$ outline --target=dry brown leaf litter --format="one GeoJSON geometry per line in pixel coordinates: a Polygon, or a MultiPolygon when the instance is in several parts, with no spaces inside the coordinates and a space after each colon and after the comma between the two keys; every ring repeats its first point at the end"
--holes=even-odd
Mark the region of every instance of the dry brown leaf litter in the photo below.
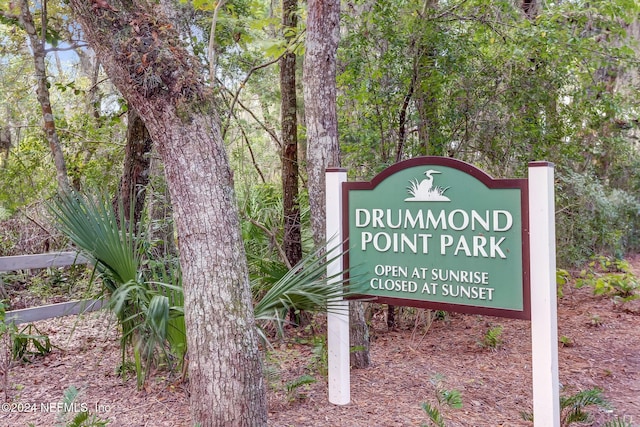
{"type": "MultiPolygon", "coordinates": [[[[313,370],[312,345],[293,338],[287,342],[277,344],[269,363],[277,368],[268,391],[270,426],[419,426],[428,420],[420,402],[435,404],[434,387],[430,379],[440,376],[443,388],[460,390],[463,401],[463,409],[444,411],[448,426],[532,426],[521,418],[520,412],[532,410],[530,324],[525,321],[478,316],[451,314],[448,321],[435,321],[426,334],[412,324],[388,332],[381,319],[375,319],[371,351],[372,363],[371,368],[351,371],[352,398],[350,405],[336,406],[328,403],[326,382],[315,372],[318,382],[298,388],[295,395],[286,391],[283,385],[313,370]],[[490,326],[502,325],[503,346],[496,350],[481,348],[478,343],[490,326]]],[[[115,327],[107,315],[98,313],[80,318],[72,317],[38,322],[37,326],[58,347],[46,357],[37,359],[31,364],[14,366],[9,381],[13,404],[32,405],[37,409],[29,412],[0,412],[0,426],[55,426],[57,412],[44,412],[41,406],[61,401],[63,390],[72,385],[80,389],[82,394],[78,400],[113,426],[191,426],[186,385],[158,373],[150,380],[144,390],[138,391],[134,377],[124,381],[116,372],[121,356],[115,327]]],[[[632,302],[625,309],[615,308],[609,299],[592,295],[589,289],[566,288],[558,311],[559,337],[565,337],[566,346],[559,346],[560,382],[571,392],[597,387],[603,389],[605,398],[613,405],[613,412],[594,409],[594,425],[601,425],[615,415],[640,425],[640,305],[632,302]]]]}

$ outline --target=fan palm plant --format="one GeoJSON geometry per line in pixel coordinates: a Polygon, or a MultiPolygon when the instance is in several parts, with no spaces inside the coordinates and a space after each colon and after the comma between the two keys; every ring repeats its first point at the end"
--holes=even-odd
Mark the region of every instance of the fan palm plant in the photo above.
{"type": "Polygon", "coordinates": [[[350,277],[348,287],[344,270],[327,278],[327,266],[345,254],[332,252],[330,256],[324,256],[327,246],[323,246],[302,260],[278,279],[268,278],[256,279],[252,281],[252,289],[264,289],[264,282],[274,282],[258,300],[254,307],[254,314],[260,335],[266,340],[265,325],[272,324],[282,333],[283,327],[287,322],[286,317],[290,310],[310,312],[340,310],[344,308],[339,302],[339,298],[357,293],[362,285],[357,277],[350,277]]]}
{"type": "Polygon", "coordinates": [[[145,245],[141,236],[133,232],[133,228],[120,209],[117,215],[107,197],[89,197],[74,193],[60,194],[50,209],[58,227],[83,253],[94,265],[102,280],[103,292],[108,299],[110,309],[115,315],[121,328],[122,365],[125,366],[127,349],[133,347],[138,383],[140,387],[144,381],[146,368],[150,365],[155,354],[161,353],[169,363],[174,359],[181,360],[186,350],[186,338],[183,315],[181,282],[178,270],[168,271],[163,268],[160,274],[145,258],[145,245]]]}
{"type": "MultiPolygon", "coordinates": [[[[126,361],[127,348],[133,347],[138,382],[140,386],[146,377],[143,363],[148,366],[154,353],[161,353],[167,361],[182,360],[186,351],[186,334],[184,320],[183,296],[179,264],[152,259],[143,236],[136,234],[122,213],[116,214],[107,197],[90,197],[72,193],[67,193],[59,196],[50,208],[58,227],[83,253],[94,265],[104,284],[104,292],[109,301],[109,307],[115,315],[122,329],[121,341],[123,367],[126,361]]],[[[256,303],[254,313],[260,334],[266,341],[265,326],[271,323],[281,332],[286,322],[286,314],[290,309],[311,312],[325,310],[339,310],[335,299],[345,294],[345,281],[341,272],[333,277],[326,278],[327,265],[343,255],[334,251],[331,256],[325,257],[326,248],[322,247],[305,258],[291,269],[270,266],[271,276],[253,280],[256,303]]],[[[350,292],[357,291],[353,276],[350,280],[350,292]]]]}

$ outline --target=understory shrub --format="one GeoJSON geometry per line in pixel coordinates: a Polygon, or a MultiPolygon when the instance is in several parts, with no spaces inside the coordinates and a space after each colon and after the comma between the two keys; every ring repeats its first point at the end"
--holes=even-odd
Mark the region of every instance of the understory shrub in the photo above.
{"type": "Polygon", "coordinates": [[[640,203],[637,197],[624,190],[612,188],[592,176],[568,171],[557,172],[556,197],[556,228],[558,261],[560,265],[577,265],[587,260],[596,253],[620,258],[626,253],[640,248],[640,203]]]}
{"type": "Polygon", "coordinates": [[[602,256],[597,256],[585,268],[581,270],[576,280],[576,287],[589,286],[593,288],[594,295],[601,295],[610,296],[615,304],[622,304],[631,301],[640,297],[640,284],[638,279],[632,271],[628,262],[623,260],[609,258],[602,256]]]}
{"type": "MultiPolygon", "coordinates": [[[[154,258],[154,251],[142,231],[146,227],[140,226],[136,232],[122,213],[122,208],[116,213],[108,196],[93,197],[74,193],[61,195],[50,208],[59,229],[76,245],[91,262],[100,276],[110,309],[116,316],[121,329],[122,372],[126,372],[127,350],[132,349],[138,386],[142,387],[150,367],[166,362],[172,368],[181,368],[187,348],[181,273],[178,258],[164,259],[154,258]]],[[[341,305],[334,304],[335,298],[346,292],[344,279],[341,273],[327,277],[327,264],[344,255],[333,251],[325,257],[326,247],[321,247],[278,277],[256,279],[252,282],[255,298],[254,315],[259,333],[266,341],[270,331],[282,331],[289,312],[339,310],[341,305]],[[328,286],[327,281],[333,279],[333,283],[328,286]]],[[[351,276],[349,289],[357,293],[357,287],[363,285],[356,276],[351,276]]]]}
{"type": "MultiPolygon", "coordinates": [[[[128,348],[133,351],[136,374],[139,389],[144,384],[149,368],[165,363],[171,368],[179,368],[183,362],[186,349],[186,336],[183,311],[183,299],[181,277],[177,264],[169,261],[155,262],[149,259],[149,246],[141,232],[134,229],[123,213],[122,205],[117,214],[108,196],[91,197],[74,193],[61,195],[50,208],[58,227],[83,253],[91,262],[100,276],[104,292],[109,302],[109,309],[115,314],[121,329],[122,365],[126,364],[128,348]]],[[[133,212],[128,218],[133,218],[133,212]]]]}

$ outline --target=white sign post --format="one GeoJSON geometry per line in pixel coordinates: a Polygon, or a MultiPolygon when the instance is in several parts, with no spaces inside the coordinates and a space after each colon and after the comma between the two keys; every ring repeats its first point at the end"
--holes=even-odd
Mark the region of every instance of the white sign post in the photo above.
{"type": "MultiPolygon", "coordinates": [[[[328,394],[329,402],[338,405],[347,405],[350,401],[350,365],[349,342],[349,307],[348,302],[340,297],[332,302],[327,314],[328,380],[328,394]]],[[[340,280],[335,276],[343,270],[342,257],[338,256],[342,251],[343,236],[342,227],[342,184],[347,178],[347,170],[339,168],[329,168],[326,172],[326,234],[328,242],[327,256],[336,258],[327,266],[327,277],[334,277],[333,282],[340,280]]]]}
{"type": "Polygon", "coordinates": [[[532,361],[534,427],[560,427],[560,421],[558,363],[557,311],[555,231],[554,177],[553,164],[546,162],[531,162],[529,166],[529,206],[531,309],[532,361]]]}

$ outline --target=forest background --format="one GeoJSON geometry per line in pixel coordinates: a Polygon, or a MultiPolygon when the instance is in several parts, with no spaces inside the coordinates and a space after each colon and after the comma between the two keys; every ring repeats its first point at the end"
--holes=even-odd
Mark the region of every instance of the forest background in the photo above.
{"type": "MultiPolygon", "coordinates": [[[[555,163],[558,265],[570,269],[597,254],[620,258],[640,248],[640,158],[637,151],[640,132],[640,7],[634,0],[537,2],[533,1],[341,1],[335,68],[335,103],[319,107],[335,113],[340,156],[329,165],[347,167],[350,180],[367,180],[394,162],[421,155],[448,156],[470,162],[498,178],[525,177],[528,161],[545,160],[555,163]]],[[[61,189],[122,199],[124,212],[133,211],[149,257],[159,263],[177,254],[171,199],[163,171],[163,157],[134,108],[105,72],[105,59],[88,48],[84,32],[67,2],[0,0],[0,138],[2,179],[0,183],[0,257],[68,248],[69,240],[51,223],[50,202],[61,189]],[[129,210],[130,194],[137,200],[129,210]]],[[[244,0],[179,2],[159,2],[189,53],[199,62],[192,70],[213,95],[210,114],[219,118],[220,132],[231,167],[249,275],[262,281],[260,294],[324,241],[313,205],[318,199],[307,191],[320,181],[314,173],[324,160],[309,151],[308,138],[318,127],[310,124],[310,89],[326,83],[303,63],[316,45],[309,43],[311,2],[244,0]]],[[[131,70],[141,94],[151,97],[165,84],[151,68],[156,58],[146,53],[137,58],[139,69],[131,70]]],[[[147,22],[128,20],[133,47],[156,46],[158,33],[145,32],[147,22]]],[[[108,2],[94,1],[91,9],[98,14],[114,8],[108,2]]]]}
{"type": "MultiPolygon", "coordinates": [[[[351,180],[366,180],[394,162],[419,155],[445,155],[474,163],[497,178],[525,176],[527,162],[542,159],[556,163],[559,263],[564,266],[585,260],[594,253],[623,254],[638,247],[638,68],[638,10],[635,1],[548,3],[531,13],[518,2],[483,2],[343,1],[337,67],[337,113],[342,166],[348,169],[351,180]]],[[[6,13],[0,15],[1,56],[0,123],[4,158],[0,186],[0,219],[18,221],[57,192],[56,167],[43,125],[43,116],[36,89],[40,83],[48,88],[53,122],[69,179],[75,189],[115,194],[121,179],[127,136],[127,103],[108,80],[94,54],[83,41],[81,30],[64,3],[31,4],[35,33],[31,42],[19,20],[6,13]],[[46,69],[34,70],[34,60],[44,60],[46,69]],[[43,46],[39,54],[29,46],[36,40],[43,46]]],[[[296,4],[297,23],[283,34],[279,2],[243,1],[179,4],[174,18],[194,52],[215,74],[225,142],[235,174],[236,187],[247,231],[281,244],[282,147],[278,59],[285,53],[295,53],[296,67],[298,176],[303,224],[309,220],[306,195],[305,126],[302,71],[306,16],[305,3],[296,4]],[[216,14],[213,56],[207,55],[212,18],[216,14]]],[[[24,247],[14,236],[3,234],[1,255],[43,251],[45,247],[24,247]]],[[[160,180],[153,181],[152,199],[157,200],[162,191],[160,180]]],[[[158,168],[150,177],[162,178],[158,168]]]]}

